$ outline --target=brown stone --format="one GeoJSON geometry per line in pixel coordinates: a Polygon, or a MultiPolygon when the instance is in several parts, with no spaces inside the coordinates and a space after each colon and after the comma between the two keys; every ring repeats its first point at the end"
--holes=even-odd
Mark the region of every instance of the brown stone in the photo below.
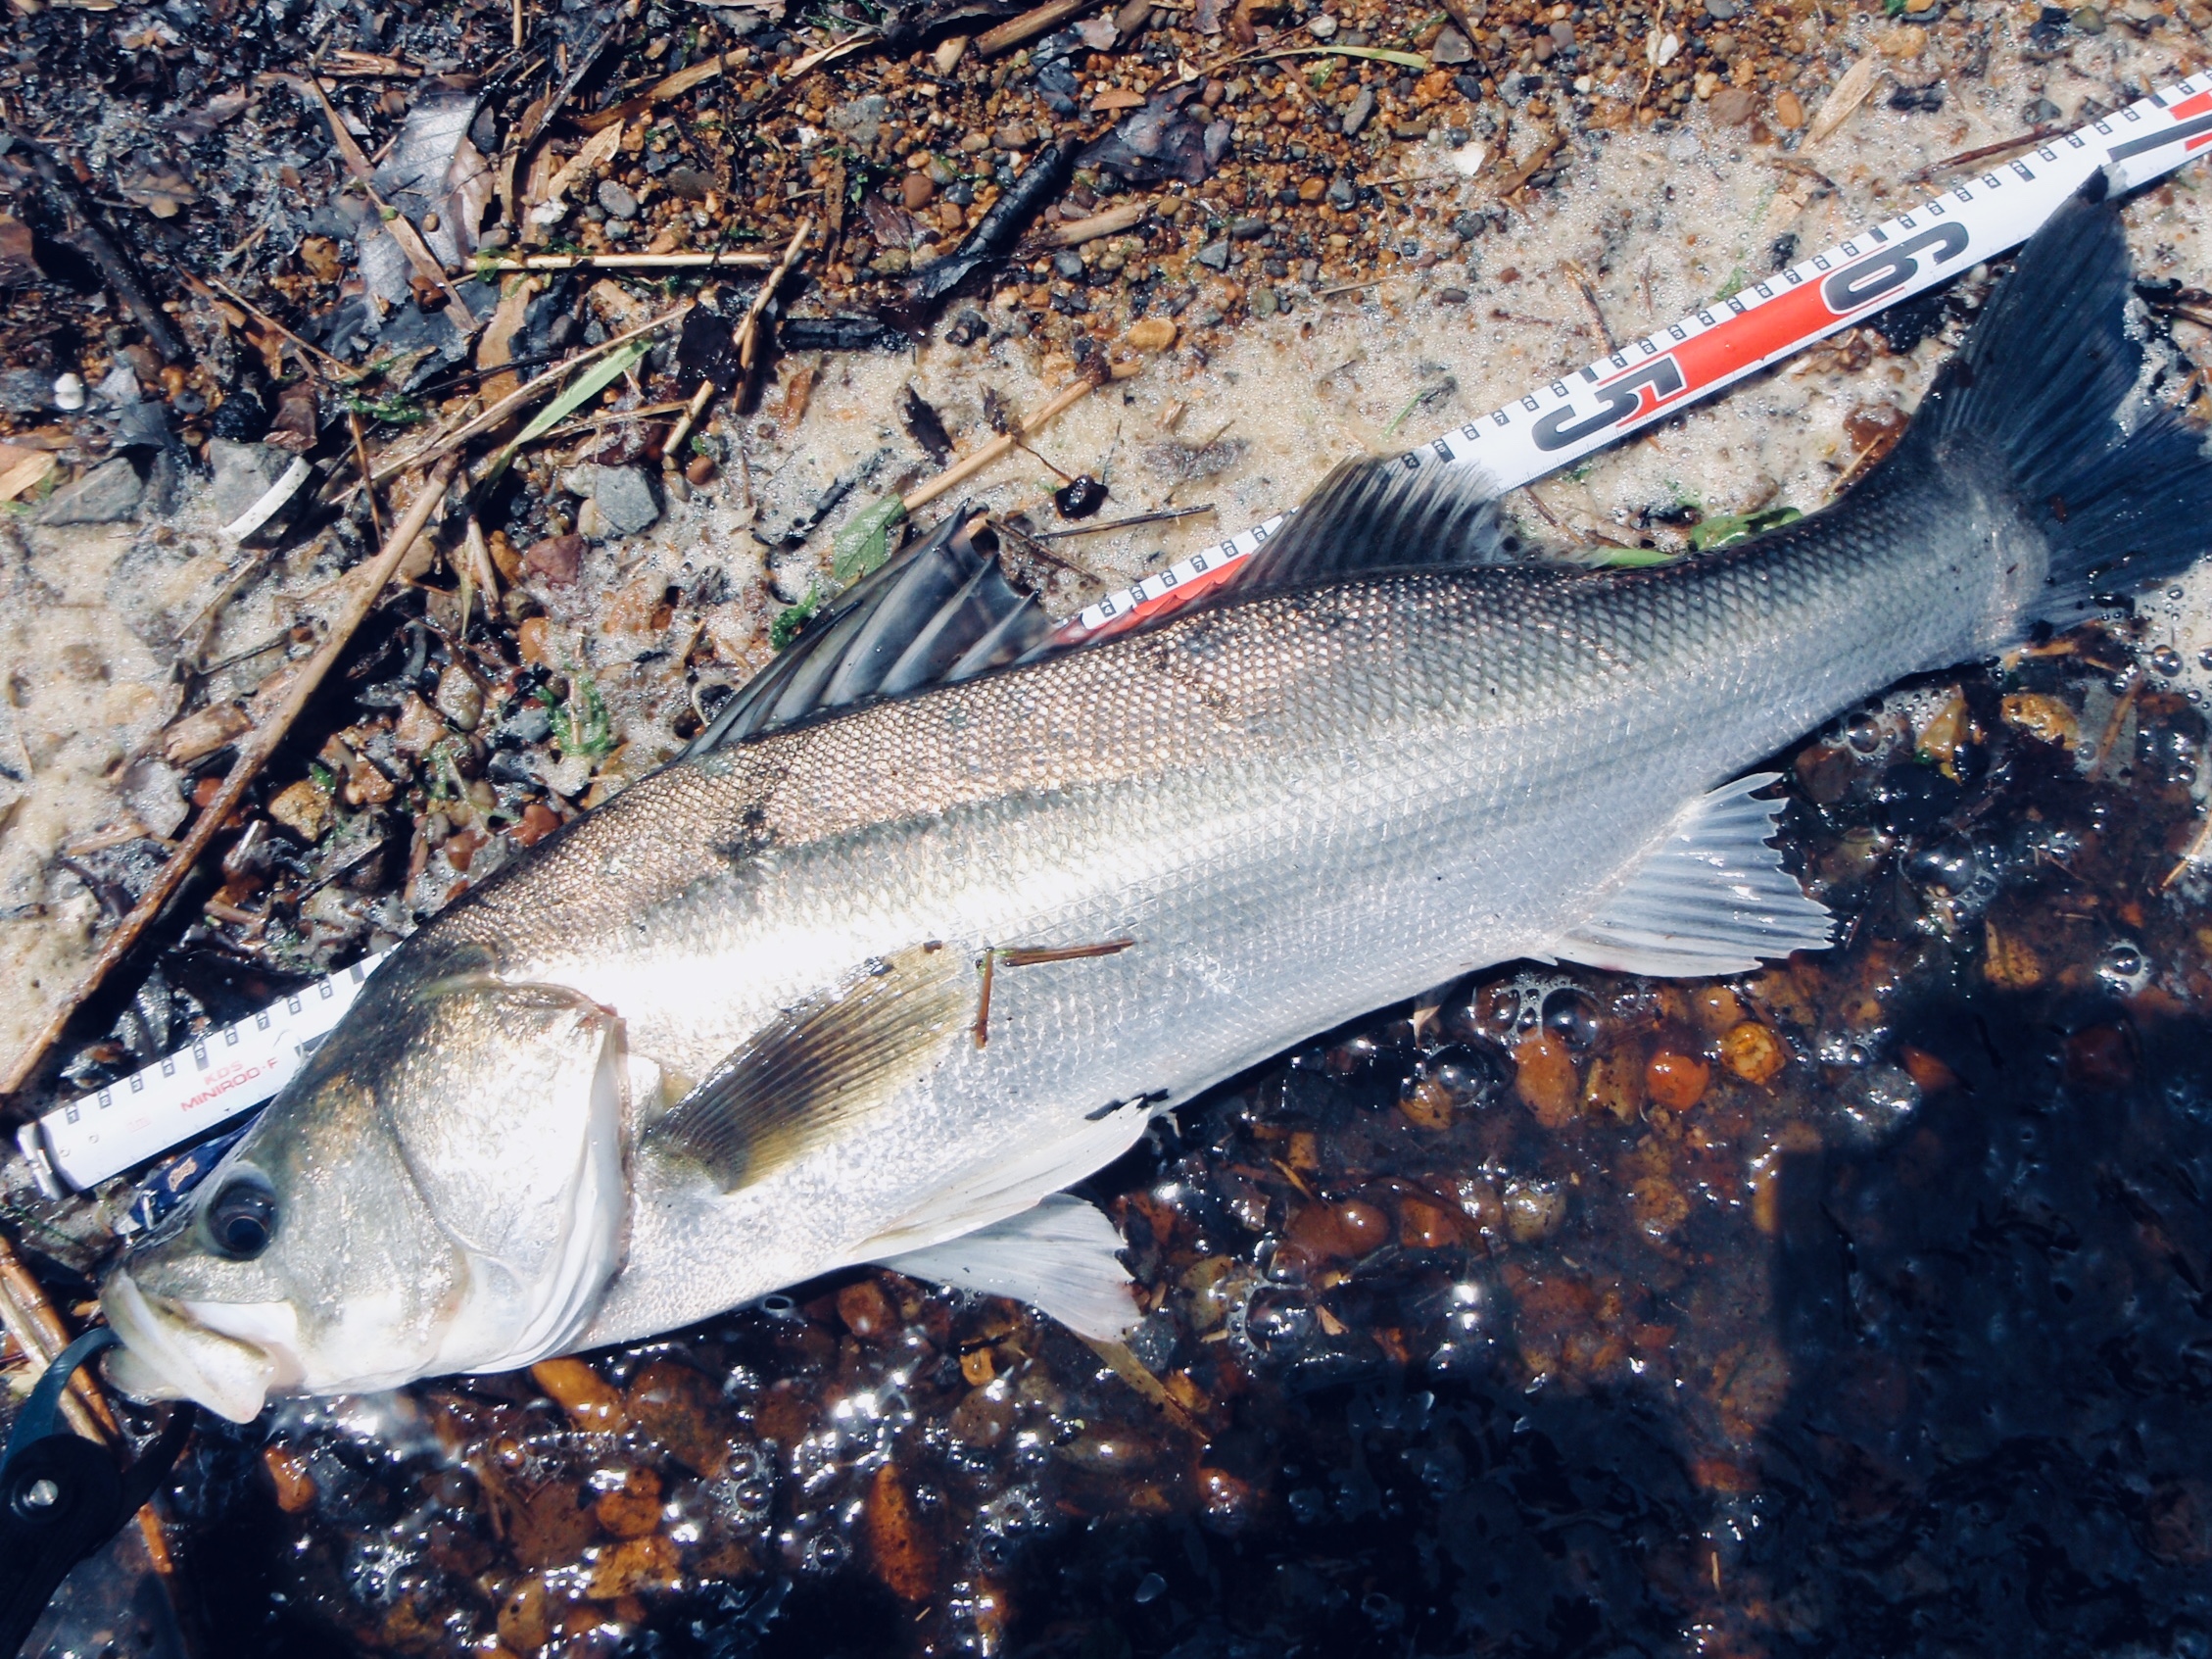
{"type": "Polygon", "coordinates": [[[560,1404],[576,1427],[588,1431],[617,1433],[628,1424],[622,1395],[581,1360],[571,1357],[541,1361],[530,1368],[532,1378],[546,1393],[560,1404]]]}
{"type": "Polygon", "coordinates": [[[1663,1051],[1653,1056],[1646,1066],[1646,1087],[1651,1099],[1658,1104],[1679,1112],[1693,1107],[1703,1098],[1710,1080],[1710,1065],[1702,1058],[1674,1051],[1663,1051]]]}
{"type": "Polygon", "coordinates": [[[863,1509],[861,1532],[877,1576],[892,1593],[907,1602],[928,1600],[938,1585],[939,1549],[900,1479],[895,1465],[886,1462],[873,1476],[863,1509]]]}
{"type": "Polygon", "coordinates": [[[2080,743],[2079,720],[2072,708],[2058,698],[2035,693],[2007,694],[2000,702],[2000,716],[2006,723],[2041,741],[2072,749],[2080,743]]]}
{"type": "Polygon", "coordinates": [[[288,786],[270,801],[267,808],[268,816],[307,844],[313,845],[329,826],[331,816],[329,797],[312,781],[300,780],[288,786]]]}
{"type": "Polygon", "coordinates": [[[1778,1037],[1762,1024],[1747,1021],[1730,1029],[1721,1038],[1722,1060],[1731,1072],[1749,1082],[1764,1085],[1784,1069],[1788,1056],[1778,1037]]]}
{"type": "Polygon", "coordinates": [[[1757,97],[1749,89],[1727,85],[1715,91],[1708,104],[1715,122],[1722,125],[1735,126],[1748,122],[1757,111],[1757,97]]]}
{"type": "Polygon", "coordinates": [[[272,1443],[264,1447],[262,1459],[271,1479],[278,1507],[285,1514],[298,1514],[312,1506],[316,1496],[315,1486],[304,1460],[280,1444],[272,1443]]]}
{"type": "Polygon", "coordinates": [[[1178,325],[1172,318],[1157,317],[1150,317],[1133,321],[1124,334],[1124,343],[1140,352],[1155,353],[1167,350],[1175,345],[1178,335],[1178,325]]]}
{"type": "Polygon", "coordinates": [[[581,534],[572,533],[540,540],[524,551],[522,561],[526,572],[543,578],[553,585],[569,585],[575,581],[587,542],[581,534]]]}
{"type": "Polygon", "coordinates": [[[1601,1056],[1592,1063],[1584,1090],[1584,1104],[1589,1111],[1604,1111],[1622,1123],[1633,1122],[1639,1117],[1645,1099],[1644,1067],[1641,1054],[1616,1052],[1601,1056]]]}
{"type": "Polygon", "coordinates": [[[925,171],[909,171],[901,181],[901,193],[904,206],[910,212],[918,213],[934,199],[937,186],[925,171]]]}
{"type": "Polygon", "coordinates": [[[497,1615],[497,1629],[501,1644],[512,1654],[533,1654],[550,1640],[553,1630],[553,1607],[544,1579],[534,1574],[518,1583],[502,1602],[497,1615]]]}
{"type": "Polygon", "coordinates": [[[1985,921],[1983,975],[1990,984],[2000,989],[2023,990],[2039,986],[2046,975],[2037,951],[2024,939],[2009,930],[2000,930],[1995,921],[1985,921]]]}
{"type": "Polygon", "coordinates": [[[879,1286],[871,1278],[848,1286],[837,1293],[837,1309],[847,1329],[856,1337],[866,1341],[882,1336],[897,1328],[899,1321],[895,1310],[879,1286]]]}
{"type": "Polygon", "coordinates": [[[628,1538],[603,1551],[592,1567],[587,1592],[595,1600],[609,1600],[643,1590],[666,1588],[674,1585],[681,1574],[678,1547],[669,1539],[655,1535],[628,1538]]]}
{"type": "Polygon", "coordinates": [[[1547,1129],[1560,1129],[1578,1116],[1579,1080],[1571,1053],[1563,1042],[1549,1035],[1521,1044],[1515,1051],[1515,1093],[1547,1129]]]}
{"type": "Polygon", "coordinates": [[[1461,1241],[1461,1229],[1458,1218],[1441,1204],[1407,1196],[1399,1205],[1400,1236],[1404,1244],[1418,1249],[1442,1249],[1461,1241]]]}
{"type": "Polygon", "coordinates": [[[1796,130],[1803,125],[1805,114],[1802,101],[1794,91],[1784,89],[1774,100],[1773,115],[1775,124],[1786,130],[1796,130]]]}
{"type": "Polygon", "coordinates": [[[657,1530],[660,1518],[661,1482],[656,1474],[647,1468],[627,1471],[622,1488],[601,1493],[594,1503],[595,1515],[602,1529],[617,1539],[643,1537],[657,1530]]]}
{"type": "Polygon", "coordinates": [[[721,1473],[737,1432],[726,1422],[724,1401],[715,1383],[692,1367],[662,1358],[649,1363],[631,1381],[624,1399],[629,1416],[673,1457],[697,1474],[710,1477],[721,1473]]]}

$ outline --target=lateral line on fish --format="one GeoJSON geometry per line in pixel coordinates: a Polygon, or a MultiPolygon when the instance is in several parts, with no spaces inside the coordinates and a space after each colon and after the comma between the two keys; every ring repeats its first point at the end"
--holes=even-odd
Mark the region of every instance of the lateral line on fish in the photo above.
{"type": "MultiPolygon", "coordinates": [[[[1938,195],[1792,268],[1527,393],[1400,458],[1408,467],[1476,461],[1503,491],[1534,481],[1765,366],[2012,247],[2026,238],[2097,166],[2115,166],[2118,190],[2134,189],[2212,150],[2212,71],[2201,71],[1938,195]],[[1840,310],[1824,301],[1830,289],[1849,303],[1840,310]]],[[[344,1012],[380,956],[366,958],[100,1090],[89,1092],[20,1127],[17,1141],[41,1188],[52,1196],[92,1188],[274,1097],[344,1012]]],[[[1161,616],[1219,584],[1288,519],[1277,514],[1098,602],[1058,626],[1056,642],[1077,643],[1161,616]]],[[[977,1046],[986,1042],[991,959],[986,957],[977,1046]]]]}
{"type": "MultiPolygon", "coordinates": [[[[1813,344],[2021,243],[2100,166],[2116,168],[2115,192],[2132,190],[2212,150],[2212,72],[2200,72],[1946,190],[1790,268],[1622,346],[1397,458],[1403,466],[1478,466],[1499,494],[1529,484],[1813,344]]],[[[1218,587],[1293,516],[1285,512],[1182,559],[1129,588],[1110,594],[1058,625],[1054,645],[1078,645],[1157,620],[1218,587]]]]}

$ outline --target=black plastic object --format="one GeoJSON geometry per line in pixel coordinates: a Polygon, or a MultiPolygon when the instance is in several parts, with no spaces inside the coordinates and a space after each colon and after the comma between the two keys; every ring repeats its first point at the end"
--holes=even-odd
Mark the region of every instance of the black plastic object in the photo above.
{"type": "Polygon", "coordinates": [[[905,303],[917,322],[925,321],[930,313],[978,271],[1001,263],[1012,254],[1032,220],[1066,188],[1074,173],[1080,145],[1071,140],[1046,147],[1002,195],[954,251],[913,271],[905,283],[905,303]]]}
{"type": "Polygon", "coordinates": [[[60,1404],[71,1376],[97,1353],[120,1342],[112,1329],[100,1326],[72,1342],[40,1377],[18,1418],[0,1465],[0,1655],[16,1655],[48,1602],[72,1568],[105,1543],[144,1504],[174,1462],[191,1429],[194,1407],[178,1407],[156,1441],[128,1467],[119,1469],[109,1450],[68,1430],[60,1421],[60,1404]]]}

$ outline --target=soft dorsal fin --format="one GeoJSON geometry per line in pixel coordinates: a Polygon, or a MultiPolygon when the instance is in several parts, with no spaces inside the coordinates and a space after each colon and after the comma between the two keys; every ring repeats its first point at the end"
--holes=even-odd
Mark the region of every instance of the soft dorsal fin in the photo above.
{"type": "Polygon", "coordinates": [[[1732,782],[1691,804],[1593,915],[1552,944],[1550,952],[1559,958],[1604,969],[1664,977],[1707,977],[1743,972],[1795,951],[1826,949],[1831,943],[1832,916],[1825,906],[1805,896],[1769,843],[1783,801],[1754,799],[1754,792],[1779,780],[1779,773],[1759,773],[1732,782]]]}
{"type": "Polygon", "coordinates": [[[1340,462],[1285,524],[1259,547],[1218,592],[1228,602],[1250,597],[1255,591],[1394,570],[1460,567],[1521,562],[1524,545],[1502,511],[1495,486],[1478,468],[1409,451],[1398,456],[1340,462]]]}
{"type": "Polygon", "coordinates": [[[795,722],[820,711],[955,682],[1016,659],[1045,642],[1054,624],[1034,596],[1020,593],[1007,581],[992,551],[978,542],[982,520],[964,511],[835,600],[804,633],[734,695],[684,752],[691,758],[795,722]]]}
{"type": "Polygon", "coordinates": [[[1052,1195],[1028,1209],[972,1232],[921,1248],[883,1258],[876,1263],[912,1277],[1020,1300],[1061,1322],[1079,1335],[1101,1342],[1119,1342],[1142,1315],[1132,1294],[1133,1281],[1117,1256],[1125,1244],[1109,1219],[1096,1206],[1068,1195],[1052,1195]]]}
{"type": "Polygon", "coordinates": [[[882,1110],[938,1063],[956,1037],[971,1028],[980,983],[974,962],[960,950],[933,943],[870,961],[845,982],[806,999],[769,1021],[683,1099],[644,1130],[643,1147],[702,1165],[724,1191],[734,1191],[823,1143],[851,1133],[856,1122],[882,1110]]]}

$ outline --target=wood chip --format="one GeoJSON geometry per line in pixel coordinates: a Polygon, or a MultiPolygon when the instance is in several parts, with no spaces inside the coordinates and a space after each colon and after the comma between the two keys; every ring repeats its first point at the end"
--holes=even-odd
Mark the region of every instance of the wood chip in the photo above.
{"type": "Polygon", "coordinates": [[[1804,142],[1804,148],[1817,147],[1836,132],[1872,92],[1884,72],[1877,56],[1870,55],[1859,60],[1845,73],[1814,115],[1804,142]]]}

